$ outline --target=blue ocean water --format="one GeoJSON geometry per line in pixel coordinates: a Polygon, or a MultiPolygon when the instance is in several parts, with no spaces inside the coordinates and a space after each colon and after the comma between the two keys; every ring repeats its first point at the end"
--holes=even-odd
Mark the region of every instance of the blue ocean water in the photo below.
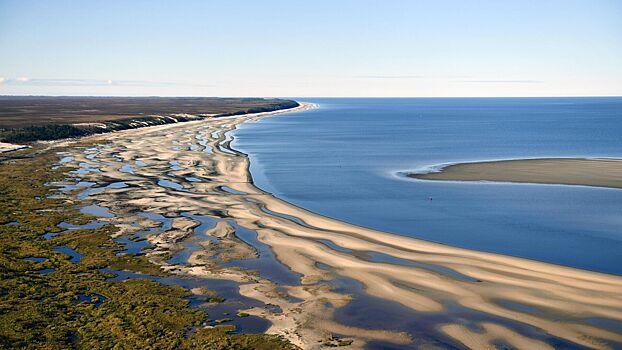
{"type": "Polygon", "coordinates": [[[424,98],[402,99],[298,99],[321,104],[319,109],[270,117],[257,122],[243,124],[234,133],[233,147],[248,154],[251,159],[251,172],[257,186],[283,199],[312,211],[359,225],[455,246],[500,253],[609,273],[622,274],[622,190],[579,186],[451,182],[435,182],[406,179],[396,173],[446,163],[498,159],[541,157],[622,157],[622,97],[601,97],[597,98],[424,98]]]}

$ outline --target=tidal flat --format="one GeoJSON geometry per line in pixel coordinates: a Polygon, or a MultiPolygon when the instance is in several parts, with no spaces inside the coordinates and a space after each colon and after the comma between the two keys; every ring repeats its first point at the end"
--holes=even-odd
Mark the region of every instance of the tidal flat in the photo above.
{"type": "MultiPolygon", "coordinates": [[[[102,235],[116,247],[113,260],[142,262],[154,276],[175,276],[182,281],[195,281],[177,285],[196,293],[203,293],[205,301],[235,301],[236,310],[217,311],[202,324],[187,328],[191,334],[200,334],[219,324],[233,324],[241,331],[262,332],[278,336],[299,347],[311,349],[337,345],[353,348],[487,348],[504,344],[521,349],[584,348],[609,349],[621,346],[622,337],[613,325],[622,323],[622,278],[615,276],[513,257],[458,248],[364,228],[318,215],[283,201],[255,186],[250,175],[248,157],[231,148],[231,132],[238,124],[265,118],[267,114],[253,114],[139,129],[89,137],[64,147],[62,157],[72,157],[63,166],[70,170],[58,185],[94,184],[88,188],[76,188],[63,196],[79,207],[96,206],[111,214],[96,219],[115,229],[102,235]],[[213,295],[206,291],[219,285],[213,281],[221,281],[229,287],[213,295]],[[84,191],[92,191],[80,199],[76,198],[84,191]],[[254,319],[255,325],[244,324],[254,319]],[[125,186],[109,186],[121,182],[125,186]]],[[[76,242],[67,245],[84,256],[79,264],[88,262],[89,253],[76,242]]],[[[134,270],[117,264],[107,264],[115,271],[134,270]]],[[[29,251],[26,256],[46,256],[29,251]]],[[[191,299],[192,306],[202,304],[191,299]]],[[[312,107],[303,103],[299,109],[312,107]]]]}
{"type": "MultiPolygon", "coordinates": [[[[172,275],[151,262],[142,254],[125,254],[128,245],[115,238],[127,229],[80,210],[89,206],[80,202],[89,195],[124,186],[111,185],[92,192],[95,183],[79,181],[79,177],[96,169],[72,163],[65,146],[58,144],[34,145],[31,149],[3,154],[0,158],[0,291],[0,348],[54,349],[85,348],[168,348],[191,349],[293,349],[298,348],[279,336],[261,334],[268,326],[267,322],[256,317],[237,316],[238,308],[261,304],[240,296],[235,285],[226,281],[195,280],[172,275]]],[[[79,141],[69,147],[84,147],[90,155],[93,150],[79,141]]],[[[107,212],[94,210],[92,214],[102,214],[106,220],[107,212]]],[[[138,230],[139,220],[131,226],[138,230]]],[[[146,218],[159,218],[146,214],[146,218]]]]}
{"type": "MultiPolygon", "coordinates": [[[[231,148],[231,131],[241,123],[267,118],[271,113],[259,113],[151,127],[47,144],[44,149],[21,151],[4,160],[2,218],[4,273],[3,286],[8,292],[3,300],[2,340],[8,342],[55,344],[59,346],[108,346],[118,337],[132,348],[155,341],[164,347],[269,349],[301,347],[307,349],[340,346],[356,349],[409,348],[490,348],[509,346],[520,349],[614,349],[622,344],[619,326],[622,322],[622,277],[496,254],[463,249],[369,229],[321,216],[286,202],[256,187],[250,174],[248,156],[231,148]]],[[[298,111],[314,107],[303,102],[298,111]]]]}

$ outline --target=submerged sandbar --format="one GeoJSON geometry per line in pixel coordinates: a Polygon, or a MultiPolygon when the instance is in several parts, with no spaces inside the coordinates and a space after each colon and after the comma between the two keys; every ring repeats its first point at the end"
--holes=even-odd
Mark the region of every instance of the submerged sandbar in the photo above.
{"type": "Polygon", "coordinates": [[[484,181],[529,183],[575,185],[617,188],[622,188],[622,159],[551,158],[542,158],[540,159],[523,159],[462,163],[446,166],[437,172],[421,173],[411,173],[406,175],[413,178],[429,180],[460,181],[484,181]]]}

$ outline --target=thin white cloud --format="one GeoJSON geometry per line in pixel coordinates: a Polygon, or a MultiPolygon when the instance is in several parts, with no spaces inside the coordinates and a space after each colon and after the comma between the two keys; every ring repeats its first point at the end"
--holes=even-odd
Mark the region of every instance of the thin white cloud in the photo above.
{"type": "Polygon", "coordinates": [[[419,79],[426,78],[426,76],[422,75],[365,75],[361,76],[357,76],[357,78],[370,79],[419,79]]]}
{"type": "Polygon", "coordinates": [[[455,81],[458,83],[501,83],[506,84],[504,83],[517,84],[532,84],[543,83],[543,81],[539,80],[528,80],[530,79],[522,80],[496,80],[492,79],[494,80],[465,80],[455,81]]]}
{"type": "Polygon", "coordinates": [[[1,78],[0,83],[7,85],[32,86],[125,86],[148,87],[181,86],[204,87],[209,87],[209,85],[189,83],[171,82],[145,81],[135,80],[118,80],[78,79],[42,79],[22,77],[16,78],[1,78]]]}

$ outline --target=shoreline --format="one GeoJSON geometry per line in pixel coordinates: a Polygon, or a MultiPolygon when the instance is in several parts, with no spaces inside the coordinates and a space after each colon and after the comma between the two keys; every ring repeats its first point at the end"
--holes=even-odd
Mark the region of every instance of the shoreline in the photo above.
{"type": "Polygon", "coordinates": [[[252,99],[245,100],[226,98],[153,98],[106,97],[106,103],[102,103],[102,99],[93,97],[63,97],[68,109],[74,108],[76,113],[58,111],[58,106],[50,102],[49,97],[33,97],[15,98],[0,96],[1,107],[0,112],[0,140],[15,145],[26,145],[40,141],[51,141],[76,138],[125,130],[132,130],[152,126],[173,124],[215,118],[290,110],[300,107],[298,102],[292,100],[274,99],[252,99]],[[43,119],[41,123],[30,124],[23,121],[39,116],[43,119]],[[15,116],[7,115],[6,110],[11,108],[21,111],[15,116]],[[24,113],[22,104],[29,102],[29,113],[24,113]],[[89,113],[80,113],[86,106],[90,107],[89,113]],[[186,113],[178,113],[183,109],[186,113]]]}
{"type": "Polygon", "coordinates": [[[555,185],[573,185],[622,189],[622,159],[608,158],[527,158],[525,159],[516,159],[454,163],[445,165],[431,166],[427,172],[403,172],[404,176],[420,180],[447,181],[476,182],[493,182],[555,185]]]}
{"type": "MultiPolygon", "coordinates": [[[[156,248],[147,255],[165,270],[173,273],[249,282],[239,290],[244,295],[279,305],[284,313],[275,315],[262,309],[252,309],[247,312],[273,321],[268,333],[280,334],[303,348],[314,348],[334,329],[355,339],[353,347],[360,348],[368,341],[391,340],[403,344],[409,341],[405,334],[384,329],[366,329],[337,324],[332,319],[333,311],[348,304],[348,296],[328,289],[320,282],[348,278],[361,283],[367,295],[396,302],[413,312],[439,314],[449,312],[445,300],[492,317],[482,333],[474,332],[449,318],[436,327],[440,334],[455,342],[488,347],[494,339],[503,339],[518,348],[527,341],[534,347],[548,348],[542,337],[533,340],[492,320],[499,317],[522,323],[556,337],[592,348],[607,349],[602,340],[622,343],[622,336],[581,322],[585,317],[601,317],[622,321],[622,277],[519,258],[459,248],[369,229],[318,215],[279,199],[252,184],[248,156],[231,148],[225,134],[241,123],[259,119],[268,115],[295,112],[287,110],[265,114],[246,115],[159,126],[87,137],[83,141],[102,142],[95,153],[85,153],[76,148],[72,153],[75,163],[96,166],[101,172],[87,172],[81,178],[101,184],[123,181],[133,186],[129,189],[116,189],[89,196],[88,200],[118,215],[110,221],[119,225],[134,220],[137,209],[175,218],[185,212],[233,220],[242,227],[256,232],[258,241],[268,246],[276,260],[300,276],[300,285],[284,286],[288,294],[303,301],[295,302],[275,295],[276,284],[260,276],[251,276],[244,272],[210,265],[201,255],[211,252],[207,249],[192,252],[190,265],[173,265],[162,259],[190,234],[187,230],[147,238],[156,248]],[[353,252],[374,252],[394,259],[419,263],[419,267],[362,259],[353,252]],[[543,316],[504,307],[496,300],[506,300],[550,311],[543,316]],[[136,160],[144,163],[131,173],[122,171],[122,164],[135,164],[136,160]],[[174,182],[180,187],[160,186],[159,178],[174,182]],[[218,189],[224,185],[238,193],[228,193],[218,189]],[[178,168],[171,168],[170,161],[175,161],[178,168]],[[332,247],[321,242],[330,240],[332,247]],[[183,180],[191,177],[201,181],[183,180]],[[332,307],[324,306],[328,299],[332,307]]],[[[229,231],[222,225],[212,236],[226,238],[229,231]]]]}

